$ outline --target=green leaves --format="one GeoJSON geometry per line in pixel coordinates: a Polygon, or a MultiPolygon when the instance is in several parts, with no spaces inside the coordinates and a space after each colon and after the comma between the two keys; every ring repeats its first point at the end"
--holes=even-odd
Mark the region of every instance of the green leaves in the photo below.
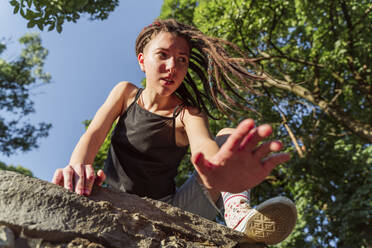
{"type": "MultiPolygon", "coordinates": [[[[20,38],[20,43],[23,47],[20,55],[15,61],[10,61],[0,58],[0,110],[7,114],[8,118],[0,117],[0,152],[6,155],[10,155],[18,151],[27,151],[38,146],[38,142],[39,138],[46,137],[51,126],[50,124],[40,123],[32,125],[23,119],[28,115],[34,112],[33,102],[30,98],[31,88],[36,84],[42,82],[46,83],[50,82],[51,75],[43,71],[44,62],[48,52],[41,44],[41,38],[36,34],[27,34],[20,38]]],[[[7,47],[3,44],[1,44],[1,51],[7,47]]]]}
{"type": "MultiPolygon", "coordinates": [[[[167,0],[163,6],[174,7],[162,12],[162,18],[172,17],[192,23],[206,34],[226,39],[235,43],[249,56],[260,60],[260,65],[277,83],[267,81],[264,85],[268,93],[263,92],[262,96],[247,95],[257,111],[261,113],[261,117],[249,112],[241,112],[239,118],[253,117],[261,123],[270,123],[275,128],[273,138],[281,140],[292,155],[292,159],[288,164],[278,167],[266,181],[254,189],[253,202],[257,203],[282,193],[295,199],[299,212],[299,219],[294,233],[284,242],[276,247],[367,247],[372,244],[370,227],[371,225],[372,207],[370,198],[372,174],[372,129],[371,125],[372,115],[371,77],[372,51],[372,18],[369,1],[311,1],[289,0],[280,1],[208,0],[198,0],[191,13],[180,8],[181,1],[167,0]],[[288,124],[305,157],[298,156],[292,139],[283,124],[288,124]]],[[[214,133],[224,127],[234,127],[237,123],[221,120],[209,122],[214,133]]],[[[193,169],[189,163],[189,170],[183,165],[180,178],[184,178],[193,169]]],[[[256,89],[262,89],[262,85],[256,84],[256,89]]]]}
{"type": "Polygon", "coordinates": [[[106,19],[110,13],[114,10],[117,5],[119,0],[98,1],[92,0],[68,0],[70,1],[62,0],[44,1],[38,0],[12,0],[8,2],[13,8],[13,14],[21,13],[19,14],[28,21],[27,26],[28,28],[32,28],[36,26],[41,30],[48,26],[48,32],[56,29],[58,33],[62,32],[64,20],[75,22],[80,18],[81,14],[88,14],[92,20],[97,19],[106,19]]]}
{"type": "MultiPolygon", "coordinates": [[[[62,31],[62,23],[57,23],[56,29],[58,33],[61,33],[62,31]]],[[[50,26],[48,30],[51,30],[51,28],[50,26]]]]}
{"type": "Polygon", "coordinates": [[[192,24],[194,12],[194,10],[196,6],[199,1],[193,0],[180,0],[176,1],[172,0],[164,0],[159,18],[163,19],[170,18],[176,18],[183,23],[192,24]]]}
{"type": "Polygon", "coordinates": [[[83,0],[75,2],[75,8],[78,10],[82,9],[87,5],[89,1],[87,0],[83,0]]]}
{"type": "Polygon", "coordinates": [[[33,174],[30,170],[19,165],[17,166],[10,165],[6,165],[6,164],[0,161],[0,170],[5,170],[12,171],[20,173],[24,175],[31,176],[33,176],[33,174]]]}
{"type": "Polygon", "coordinates": [[[36,24],[36,22],[35,22],[31,20],[31,21],[28,22],[27,27],[28,28],[33,28],[36,24]]]}

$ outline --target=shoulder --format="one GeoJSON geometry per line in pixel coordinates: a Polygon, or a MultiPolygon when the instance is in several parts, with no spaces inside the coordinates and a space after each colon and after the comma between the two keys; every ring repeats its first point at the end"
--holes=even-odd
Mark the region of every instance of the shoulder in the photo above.
{"type": "Polygon", "coordinates": [[[190,144],[196,144],[195,140],[202,140],[203,138],[210,137],[209,133],[209,129],[208,120],[207,116],[201,111],[198,108],[189,106],[184,106],[181,111],[182,112],[178,115],[179,121],[175,123],[179,125],[176,131],[179,130],[179,135],[182,135],[182,139],[179,139],[179,143],[183,146],[190,144]]]}
{"type": "Polygon", "coordinates": [[[114,87],[112,91],[112,92],[116,94],[120,94],[121,96],[128,97],[132,96],[133,94],[135,95],[138,89],[135,85],[130,82],[126,81],[121,81],[123,82],[120,82],[116,85],[114,87]]]}
{"type": "Polygon", "coordinates": [[[115,85],[113,89],[112,89],[107,101],[110,104],[114,104],[119,107],[120,107],[120,113],[123,113],[129,105],[134,99],[138,90],[138,89],[135,85],[130,82],[126,81],[122,81],[115,85]]]}
{"type": "Polygon", "coordinates": [[[119,82],[113,89],[112,92],[117,95],[124,99],[125,101],[129,101],[134,99],[138,91],[138,87],[133,84],[133,83],[126,81],[121,81],[123,82],[119,82]]]}
{"type": "Polygon", "coordinates": [[[196,107],[189,106],[185,106],[182,112],[182,122],[184,126],[191,125],[199,122],[200,124],[201,122],[205,124],[208,120],[207,116],[201,111],[196,107]]]}
{"type": "Polygon", "coordinates": [[[186,106],[184,107],[185,117],[199,117],[206,118],[206,116],[201,110],[196,107],[190,106],[186,106]]]}

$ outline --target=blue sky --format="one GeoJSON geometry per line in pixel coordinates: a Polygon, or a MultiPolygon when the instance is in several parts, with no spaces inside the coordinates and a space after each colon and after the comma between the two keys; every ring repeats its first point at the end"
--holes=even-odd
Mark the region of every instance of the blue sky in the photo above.
{"type": "Polygon", "coordinates": [[[36,113],[26,118],[33,123],[43,122],[52,123],[53,126],[48,137],[40,140],[38,148],[25,153],[19,153],[8,157],[0,154],[0,161],[13,165],[20,165],[31,170],[36,177],[44,180],[51,181],[55,169],[65,167],[69,161],[71,153],[84,131],[83,120],[92,118],[115,84],[121,81],[130,81],[138,85],[145,75],[140,70],[135,56],[134,47],[135,39],[143,27],[150,24],[160,13],[162,0],[138,0],[134,1],[121,1],[120,4],[106,21],[89,21],[87,16],[82,18],[76,23],[65,23],[62,33],[42,31],[35,29],[27,29],[25,20],[19,15],[13,15],[8,1],[0,1],[0,39],[5,38],[8,48],[2,58],[14,59],[20,52],[21,48],[17,45],[19,37],[28,32],[39,32],[44,46],[50,51],[44,67],[46,72],[50,73],[52,77],[52,83],[35,89],[32,98],[35,103],[36,113]]]}

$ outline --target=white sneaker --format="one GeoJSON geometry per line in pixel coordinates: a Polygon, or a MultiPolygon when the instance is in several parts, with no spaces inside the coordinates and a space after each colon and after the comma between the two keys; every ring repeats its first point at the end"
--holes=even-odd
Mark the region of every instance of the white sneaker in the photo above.
{"type": "MultiPolygon", "coordinates": [[[[236,215],[232,219],[240,218],[232,228],[238,231],[244,232],[247,235],[243,242],[250,242],[263,243],[267,245],[274,245],[284,240],[292,231],[296,223],[297,217],[297,212],[295,204],[289,199],[285,197],[280,196],[278,197],[272,198],[260,204],[253,210],[247,203],[238,204],[232,211],[232,215],[236,215]]],[[[231,212],[226,214],[231,216],[231,212]]],[[[227,218],[225,222],[228,222],[227,218]]]]}

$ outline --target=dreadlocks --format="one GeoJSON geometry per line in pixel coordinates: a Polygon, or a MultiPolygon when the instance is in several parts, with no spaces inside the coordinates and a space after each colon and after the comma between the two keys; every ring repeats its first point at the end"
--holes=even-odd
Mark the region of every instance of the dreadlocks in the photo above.
{"type": "Polygon", "coordinates": [[[215,119],[206,106],[206,101],[214,107],[226,114],[226,110],[231,108],[229,105],[236,108],[247,108],[247,104],[241,105],[237,99],[239,99],[248,104],[248,101],[237,92],[242,89],[247,89],[253,92],[252,83],[262,79],[261,77],[248,71],[246,65],[249,65],[255,68],[257,67],[253,60],[248,58],[235,44],[221,39],[208,36],[203,33],[195,27],[170,19],[166,20],[157,20],[142,30],[137,38],[135,47],[137,56],[142,52],[151,39],[161,32],[166,32],[173,33],[185,39],[189,44],[190,48],[189,69],[185,77],[184,82],[175,92],[183,100],[186,105],[194,106],[205,113],[210,117],[215,119]],[[203,90],[199,90],[193,79],[191,71],[195,73],[202,83],[203,90]]]}

